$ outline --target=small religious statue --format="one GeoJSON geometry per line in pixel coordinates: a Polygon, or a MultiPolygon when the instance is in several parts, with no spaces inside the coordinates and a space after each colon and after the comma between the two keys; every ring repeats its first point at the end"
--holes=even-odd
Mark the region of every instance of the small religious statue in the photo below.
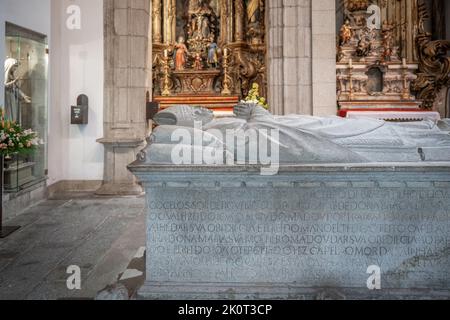
{"type": "Polygon", "coordinates": [[[394,26],[385,20],[383,23],[382,32],[381,30],[383,37],[383,45],[384,49],[382,59],[383,57],[383,61],[387,61],[391,60],[391,58],[393,50],[393,41],[392,32],[394,28],[394,26]]]}
{"type": "Polygon", "coordinates": [[[367,30],[362,32],[362,34],[360,34],[358,43],[356,51],[357,56],[362,58],[366,57],[370,54],[372,47],[370,36],[367,30]]]}
{"type": "Polygon", "coordinates": [[[212,42],[209,46],[208,53],[208,57],[207,62],[210,68],[217,68],[218,64],[218,55],[217,50],[218,52],[218,47],[216,43],[214,42],[212,42]]]}
{"type": "Polygon", "coordinates": [[[342,26],[340,30],[340,46],[346,45],[352,38],[353,37],[353,33],[352,29],[350,25],[350,20],[348,19],[347,18],[345,22],[342,26]]]}
{"type": "Polygon", "coordinates": [[[260,98],[260,93],[259,86],[257,83],[253,83],[252,88],[249,92],[247,97],[245,98],[245,102],[251,102],[255,103],[255,102],[260,105],[266,109],[270,108],[269,107],[267,103],[265,98],[261,97],[260,98]]]}
{"type": "Polygon", "coordinates": [[[196,53],[195,56],[194,63],[193,68],[194,66],[194,69],[198,71],[203,69],[203,68],[202,64],[203,60],[200,54],[201,53],[196,53]]]}
{"type": "Polygon", "coordinates": [[[19,79],[15,74],[15,73],[19,66],[19,62],[15,59],[11,58],[7,58],[4,64],[5,70],[5,77],[4,81],[5,91],[5,118],[12,121],[19,121],[19,115],[20,101],[24,101],[26,103],[31,103],[31,98],[22,91],[17,83],[19,79]]]}
{"type": "Polygon", "coordinates": [[[186,65],[186,57],[188,53],[188,50],[185,44],[185,41],[183,37],[179,37],[178,41],[175,45],[176,52],[175,57],[175,70],[180,71],[184,70],[186,65]]]}
{"type": "Polygon", "coordinates": [[[358,57],[366,57],[369,55],[370,49],[370,44],[365,37],[363,37],[359,40],[358,45],[356,52],[358,57]]]}

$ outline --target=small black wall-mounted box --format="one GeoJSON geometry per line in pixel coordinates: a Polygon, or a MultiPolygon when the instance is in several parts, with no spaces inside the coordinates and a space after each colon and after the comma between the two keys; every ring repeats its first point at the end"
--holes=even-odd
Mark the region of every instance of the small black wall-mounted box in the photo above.
{"type": "Polygon", "coordinates": [[[154,117],[159,111],[160,106],[159,103],[153,102],[147,102],[146,105],[146,115],[147,121],[149,120],[153,120],[154,117]]]}
{"type": "Polygon", "coordinates": [[[76,125],[87,125],[88,123],[89,108],[88,97],[85,95],[79,95],[77,99],[77,106],[72,106],[71,109],[71,124],[76,125]]]}

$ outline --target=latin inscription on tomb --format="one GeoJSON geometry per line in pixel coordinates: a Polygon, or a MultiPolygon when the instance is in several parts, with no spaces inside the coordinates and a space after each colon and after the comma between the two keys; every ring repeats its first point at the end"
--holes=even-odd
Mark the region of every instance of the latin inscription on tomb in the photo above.
{"type": "Polygon", "coordinates": [[[321,188],[279,188],[179,189],[150,188],[148,227],[148,280],[164,282],[245,283],[290,283],[306,287],[328,286],[339,287],[365,287],[368,276],[366,272],[369,266],[376,265],[381,268],[384,288],[450,288],[450,190],[443,188],[349,188],[345,189],[325,187],[321,188]]]}

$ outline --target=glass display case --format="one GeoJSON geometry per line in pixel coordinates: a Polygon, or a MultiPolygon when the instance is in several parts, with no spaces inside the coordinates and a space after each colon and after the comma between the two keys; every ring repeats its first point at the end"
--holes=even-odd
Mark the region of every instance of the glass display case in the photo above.
{"type": "Polygon", "coordinates": [[[48,94],[47,85],[48,63],[48,49],[46,36],[12,24],[6,23],[5,89],[5,102],[4,106],[6,117],[19,123],[23,128],[35,130],[43,142],[33,154],[22,156],[15,156],[10,159],[5,159],[4,184],[5,192],[17,192],[32,185],[39,183],[46,179],[47,171],[47,126],[48,94]],[[16,63],[14,70],[8,75],[8,67],[16,63]]]}

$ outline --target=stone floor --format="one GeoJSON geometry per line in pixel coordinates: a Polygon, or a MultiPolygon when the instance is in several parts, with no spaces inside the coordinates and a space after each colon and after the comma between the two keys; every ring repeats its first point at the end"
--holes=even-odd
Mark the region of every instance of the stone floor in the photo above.
{"type": "Polygon", "coordinates": [[[97,292],[117,281],[120,273],[124,272],[137,251],[145,245],[144,197],[114,198],[98,198],[91,197],[83,199],[49,200],[39,203],[5,224],[9,225],[21,225],[22,229],[5,239],[0,239],[0,299],[65,299],[94,298],[97,292]],[[69,291],[65,282],[70,275],[66,273],[67,267],[75,264],[81,268],[81,290],[69,291]]]}

